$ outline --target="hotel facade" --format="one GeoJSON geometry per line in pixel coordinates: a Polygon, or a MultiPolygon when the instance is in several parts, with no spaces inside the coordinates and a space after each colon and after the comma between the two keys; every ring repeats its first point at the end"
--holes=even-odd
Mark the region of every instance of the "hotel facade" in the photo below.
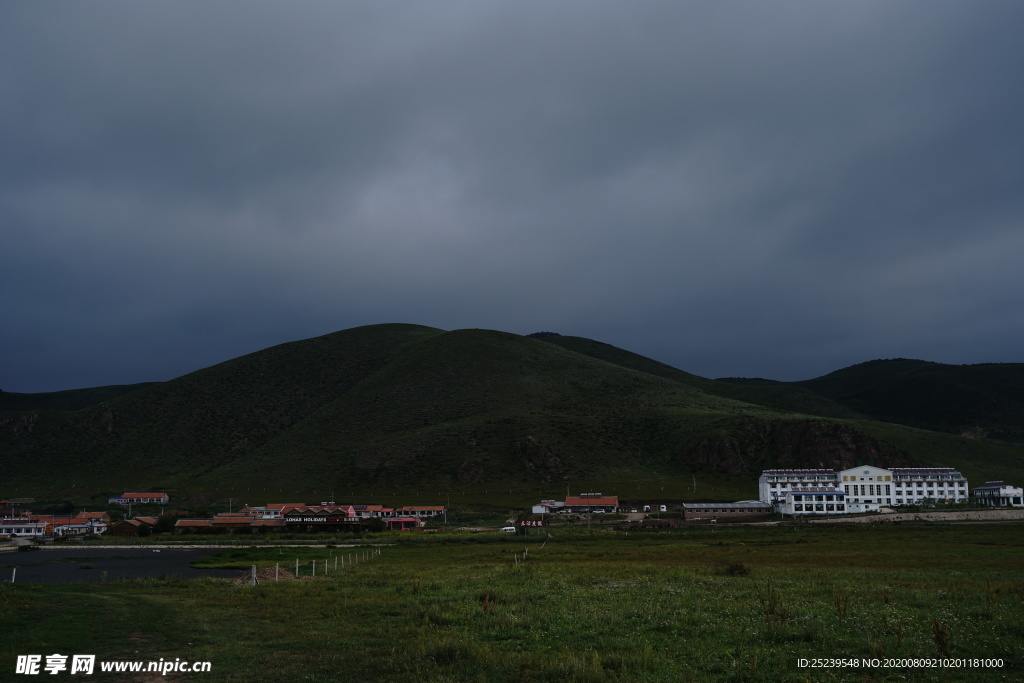
{"type": "Polygon", "coordinates": [[[957,503],[968,501],[969,492],[967,478],[952,468],[882,468],[867,464],[840,471],[825,469],[781,469],[765,470],[759,478],[759,499],[772,504],[778,511],[795,514],[850,513],[874,511],[883,506],[895,506],[917,504],[926,501],[957,503]],[[816,499],[820,496],[830,496],[832,500],[816,499]],[[807,501],[814,503],[808,511],[807,501]]]}

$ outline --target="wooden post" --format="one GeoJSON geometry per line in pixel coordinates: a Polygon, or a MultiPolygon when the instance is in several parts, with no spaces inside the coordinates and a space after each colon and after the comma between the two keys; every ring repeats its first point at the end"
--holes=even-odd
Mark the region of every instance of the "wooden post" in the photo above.
{"type": "Polygon", "coordinates": [[[256,565],[252,565],[252,585],[255,586],[257,582],[256,575],[256,565]]]}
{"type": "Polygon", "coordinates": [[[295,564],[295,577],[298,578],[299,574],[299,561],[297,557],[295,564]]]}
{"type": "Polygon", "coordinates": [[[279,579],[279,562],[275,564],[275,582],[280,580],[279,579]]]}
{"type": "Polygon", "coordinates": [[[16,567],[13,567],[12,570],[12,576],[11,581],[12,585],[15,581],[16,573],[16,567]]]}

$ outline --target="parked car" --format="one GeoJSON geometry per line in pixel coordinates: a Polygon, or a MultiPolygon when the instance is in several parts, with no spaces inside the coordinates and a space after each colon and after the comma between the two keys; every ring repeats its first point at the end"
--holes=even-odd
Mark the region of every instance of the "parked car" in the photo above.
{"type": "Polygon", "coordinates": [[[667,510],[667,506],[665,505],[660,505],[659,510],[661,512],[666,512],[667,510]]]}
{"type": "Polygon", "coordinates": [[[501,528],[500,532],[507,533],[516,533],[517,529],[513,526],[508,526],[501,528]]]}

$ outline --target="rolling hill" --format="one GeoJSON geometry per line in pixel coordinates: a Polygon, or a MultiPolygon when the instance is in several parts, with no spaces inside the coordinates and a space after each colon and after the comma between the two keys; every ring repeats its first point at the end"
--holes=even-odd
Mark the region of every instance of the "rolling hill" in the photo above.
{"type": "Polygon", "coordinates": [[[772,388],[806,389],[871,419],[995,441],[1024,444],[1024,364],[1014,363],[952,365],[909,359],[892,359],[864,362],[814,379],[797,382],[764,384],[764,380],[727,379],[721,382],[756,388],[754,392],[772,388]]]}
{"type": "Polygon", "coordinates": [[[18,396],[20,409],[0,411],[0,468],[9,475],[3,495],[21,491],[115,490],[121,487],[227,490],[361,491],[389,489],[489,490],[524,486],[564,491],[569,482],[684,481],[718,481],[750,490],[764,467],[848,467],[865,460],[888,466],[931,464],[960,466],[970,478],[1022,475],[1021,449],[869,419],[842,391],[816,390],[815,385],[749,384],[708,380],[599,342],[555,335],[527,337],[492,330],[443,330],[415,325],[389,324],[362,327],[269,348],[164,382],[109,392],[85,392],[101,401],[58,408],[51,395],[18,396]]]}

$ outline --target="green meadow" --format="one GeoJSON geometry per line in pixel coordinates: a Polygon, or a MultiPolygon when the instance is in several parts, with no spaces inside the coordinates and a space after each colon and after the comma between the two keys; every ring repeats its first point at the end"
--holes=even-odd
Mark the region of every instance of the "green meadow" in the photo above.
{"type": "Polygon", "coordinates": [[[255,564],[270,578],[276,565],[308,577],[316,560],[316,578],[241,585],[215,580],[156,579],[79,585],[0,584],[0,679],[12,680],[18,654],[89,653],[108,660],[187,660],[213,662],[210,674],[168,674],[166,681],[1015,681],[1024,677],[1024,524],[975,525],[730,527],[633,533],[559,528],[552,537],[487,534],[382,534],[355,548],[233,548],[206,560],[205,566],[248,568],[255,564]],[[904,659],[994,659],[1001,667],[906,667],[904,659]],[[799,659],[854,659],[861,667],[798,667],[799,659]],[[896,660],[894,667],[863,666],[870,659],[896,660]]]}

